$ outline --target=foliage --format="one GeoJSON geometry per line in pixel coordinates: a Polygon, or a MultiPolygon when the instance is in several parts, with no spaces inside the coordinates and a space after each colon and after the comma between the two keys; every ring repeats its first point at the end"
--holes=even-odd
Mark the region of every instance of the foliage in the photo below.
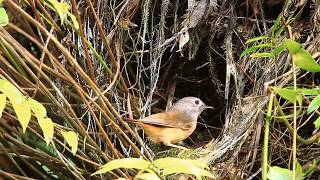
{"type": "MultiPolygon", "coordinates": [[[[11,104],[16,114],[24,132],[25,133],[31,118],[31,110],[38,121],[40,128],[42,129],[43,135],[47,145],[51,142],[54,134],[54,124],[51,119],[47,117],[47,113],[45,107],[40,103],[35,100],[22,95],[20,91],[12,84],[6,80],[0,79],[0,92],[3,92],[0,95],[0,116],[5,107],[7,98],[11,104]]],[[[78,142],[76,133],[72,131],[67,132],[60,130],[61,133],[71,147],[71,151],[75,154],[77,150],[78,142]]]]}
{"type": "MultiPolygon", "coordinates": [[[[302,100],[306,99],[311,100],[305,114],[309,115],[320,107],[320,95],[319,88],[297,88],[295,83],[294,86],[280,87],[275,86],[270,88],[271,92],[266,120],[266,125],[264,147],[263,162],[262,166],[263,172],[263,179],[292,179],[294,173],[297,179],[302,179],[304,174],[299,163],[297,162],[294,172],[288,169],[282,168],[275,166],[270,167],[267,174],[268,144],[269,135],[268,137],[270,125],[271,115],[274,111],[273,108],[280,110],[282,116],[274,116],[273,118],[285,123],[287,127],[293,136],[298,136],[298,141],[307,144],[318,142],[320,137],[315,136],[306,140],[299,136],[297,133],[296,127],[292,127],[288,121],[289,119],[293,118],[292,121],[296,121],[296,117],[302,113],[302,106],[305,102],[302,100]],[[273,93],[277,95],[290,103],[294,104],[298,103],[300,109],[293,109],[293,113],[288,115],[283,113],[283,107],[272,97],[273,93]]],[[[303,48],[301,44],[290,39],[279,40],[279,36],[283,31],[284,27],[280,23],[281,16],[279,16],[271,29],[272,31],[271,36],[265,36],[265,35],[249,39],[245,43],[251,43],[258,42],[258,45],[254,45],[243,51],[240,57],[242,57],[250,53],[253,53],[249,56],[252,58],[269,58],[275,60],[284,50],[288,50],[293,62],[292,67],[296,66],[303,70],[310,72],[320,72],[320,66],[312,56],[303,48]],[[265,43],[262,41],[268,41],[265,43]]],[[[318,128],[320,124],[320,116],[313,122],[316,128],[318,128]]],[[[296,77],[294,69],[293,71],[293,78],[296,77]]],[[[295,78],[293,82],[297,82],[295,78]]],[[[293,158],[293,162],[297,161],[293,158]]],[[[297,150],[293,149],[294,153],[297,150]]],[[[318,133],[320,133],[318,129],[318,133]]]]}
{"type": "Polygon", "coordinates": [[[214,176],[208,171],[209,167],[205,164],[198,160],[184,159],[175,158],[169,157],[161,158],[154,161],[153,162],[149,162],[145,160],[136,158],[129,158],[113,160],[99,168],[101,169],[91,175],[95,175],[109,172],[115,169],[122,168],[130,168],[139,169],[140,171],[135,178],[142,179],[160,179],[164,178],[169,175],[183,173],[193,175],[197,177],[197,179],[201,179],[203,177],[207,177],[214,178],[214,176]]]}

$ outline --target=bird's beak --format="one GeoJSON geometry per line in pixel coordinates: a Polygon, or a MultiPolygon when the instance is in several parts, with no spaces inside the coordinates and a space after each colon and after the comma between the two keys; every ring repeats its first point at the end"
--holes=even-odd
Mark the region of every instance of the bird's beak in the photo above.
{"type": "Polygon", "coordinates": [[[205,106],[204,109],[214,109],[214,107],[210,106],[205,106]]]}

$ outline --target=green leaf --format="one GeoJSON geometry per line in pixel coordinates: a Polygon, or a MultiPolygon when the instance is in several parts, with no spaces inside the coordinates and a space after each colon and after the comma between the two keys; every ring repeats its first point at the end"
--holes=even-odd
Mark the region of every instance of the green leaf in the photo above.
{"type": "Polygon", "coordinates": [[[270,39],[270,37],[268,36],[257,36],[259,37],[255,37],[247,40],[245,43],[246,44],[257,41],[264,39],[270,39]]]}
{"type": "MultiPolygon", "coordinates": [[[[318,88],[309,89],[307,88],[297,88],[297,92],[298,91],[305,95],[313,96],[320,95],[320,89],[318,88]]],[[[286,87],[289,88],[293,89],[293,87],[286,87]]]]}
{"type": "Polygon", "coordinates": [[[294,103],[297,99],[298,94],[299,96],[299,91],[291,90],[293,89],[284,88],[272,87],[272,88],[278,95],[292,103],[294,103]]]}
{"type": "Polygon", "coordinates": [[[299,43],[289,39],[287,39],[283,41],[282,45],[289,50],[289,52],[291,55],[297,53],[302,47],[303,46],[299,43]]]}
{"type": "Polygon", "coordinates": [[[300,49],[297,53],[291,54],[294,62],[298,67],[304,70],[311,72],[320,72],[320,66],[310,54],[304,49],[300,49]]]}
{"type": "Polygon", "coordinates": [[[38,120],[39,119],[44,119],[42,118],[46,117],[47,113],[45,108],[42,104],[35,100],[30,98],[27,99],[27,100],[29,104],[31,109],[34,113],[38,120]]]}
{"type": "Polygon", "coordinates": [[[263,52],[265,53],[254,53],[249,56],[252,58],[262,58],[269,57],[273,57],[273,54],[268,52],[263,52]]]}
{"type": "Polygon", "coordinates": [[[0,26],[2,27],[6,26],[9,22],[9,20],[6,10],[2,7],[0,7],[0,26]]]}
{"type": "Polygon", "coordinates": [[[301,44],[292,40],[288,39],[285,39],[282,45],[283,46],[289,50],[289,52],[293,59],[294,64],[298,66],[300,68],[307,71],[314,72],[320,72],[320,66],[310,54],[303,48],[301,44]]]}
{"type": "Polygon", "coordinates": [[[66,14],[68,11],[70,7],[69,4],[68,4],[64,2],[59,2],[56,0],[48,0],[52,5],[57,12],[60,18],[61,22],[62,25],[64,23],[64,19],[66,14]]]}
{"type": "Polygon", "coordinates": [[[61,131],[62,136],[63,136],[71,148],[72,154],[73,152],[74,156],[77,151],[78,143],[78,138],[77,134],[73,131],[67,131],[69,132],[64,131],[61,131]]]}
{"type": "Polygon", "coordinates": [[[203,169],[208,168],[207,165],[197,160],[193,160],[174,158],[168,157],[166,158],[162,158],[155,161],[153,163],[157,168],[162,169],[163,175],[168,175],[178,173],[183,173],[195,175],[197,179],[201,179],[202,176],[205,176],[213,178],[215,177],[208,171],[207,171],[203,169]]]}
{"type": "Polygon", "coordinates": [[[281,17],[282,16],[278,16],[275,22],[271,28],[272,36],[273,37],[275,37],[275,35],[274,35],[276,30],[278,27],[280,23],[281,17]]]}
{"type": "Polygon", "coordinates": [[[70,17],[73,24],[76,30],[80,29],[79,28],[79,24],[77,20],[76,21],[76,17],[72,14],[73,13],[67,12],[68,16],[70,17]]]}
{"type": "Polygon", "coordinates": [[[296,173],[295,177],[296,175],[296,180],[302,180],[304,175],[303,170],[299,162],[297,162],[296,165],[296,173]]]}
{"type": "Polygon", "coordinates": [[[111,171],[115,169],[122,168],[133,168],[143,170],[147,169],[150,165],[151,167],[151,163],[145,160],[137,158],[125,158],[123,159],[119,159],[113,160],[102,166],[101,166],[100,170],[97,171],[91,175],[91,176],[104,173],[111,171]]]}
{"type": "Polygon", "coordinates": [[[315,128],[320,128],[320,115],[313,123],[315,126],[315,128]]]}
{"type": "Polygon", "coordinates": [[[6,95],[4,94],[0,94],[0,118],[2,115],[2,113],[6,105],[6,95]]]}
{"type": "Polygon", "coordinates": [[[22,93],[12,84],[8,81],[6,80],[0,79],[0,91],[8,97],[11,103],[22,103],[23,99],[22,93]]]}
{"type": "Polygon", "coordinates": [[[284,50],[287,48],[282,44],[281,44],[275,48],[273,52],[274,55],[277,56],[284,50]]]}
{"type": "Polygon", "coordinates": [[[154,173],[142,173],[144,174],[137,175],[135,178],[135,179],[150,180],[162,180],[154,173]]]}
{"type": "Polygon", "coordinates": [[[30,120],[31,116],[31,111],[29,103],[28,103],[25,98],[22,102],[23,103],[19,103],[11,102],[11,103],[20,123],[22,127],[23,131],[23,133],[25,132],[30,120]]]}
{"type": "Polygon", "coordinates": [[[313,99],[308,107],[307,112],[308,115],[320,107],[320,95],[317,96],[313,99]]]}
{"type": "Polygon", "coordinates": [[[270,166],[267,176],[267,178],[271,180],[291,180],[292,178],[292,171],[287,169],[276,166],[272,166],[271,168],[270,166]]]}
{"type": "Polygon", "coordinates": [[[54,126],[52,120],[49,118],[37,118],[39,125],[43,132],[44,138],[46,142],[46,143],[48,146],[53,137],[54,133],[54,126]]]}
{"type": "Polygon", "coordinates": [[[264,43],[266,44],[261,44],[253,46],[249,48],[248,48],[241,53],[240,58],[246,55],[247,54],[248,54],[260,48],[265,47],[272,47],[272,44],[270,43],[264,43]]]}

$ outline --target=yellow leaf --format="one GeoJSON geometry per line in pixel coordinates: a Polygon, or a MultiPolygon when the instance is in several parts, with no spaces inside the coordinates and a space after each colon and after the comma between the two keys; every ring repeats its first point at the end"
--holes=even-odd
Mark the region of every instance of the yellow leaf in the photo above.
{"type": "Polygon", "coordinates": [[[49,144],[53,137],[54,132],[54,128],[52,120],[49,118],[37,118],[39,124],[43,132],[44,137],[47,145],[49,144]]]}
{"type": "Polygon", "coordinates": [[[3,109],[5,108],[6,102],[6,95],[4,94],[0,94],[0,118],[2,115],[3,109]]]}
{"type": "Polygon", "coordinates": [[[47,113],[45,108],[42,104],[35,100],[30,98],[27,99],[27,100],[29,104],[31,109],[34,113],[38,120],[39,119],[43,119],[45,116],[46,118],[46,115],[47,113]]]}
{"type": "Polygon", "coordinates": [[[70,131],[66,132],[67,131],[61,131],[62,136],[63,136],[71,148],[72,153],[75,154],[77,150],[78,144],[78,139],[77,135],[74,131],[70,131]]]}
{"type": "Polygon", "coordinates": [[[104,165],[100,167],[101,168],[90,176],[109,172],[115,169],[122,168],[133,168],[137,169],[144,170],[146,169],[148,172],[147,168],[151,165],[151,163],[143,159],[137,158],[125,158],[121,159],[116,159],[111,161],[104,165]]]}
{"type": "Polygon", "coordinates": [[[23,97],[20,91],[12,84],[8,81],[6,80],[0,79],[0,91],[8,97],[11,103],[22,103],[23,99],[23,97]]]}
{"type": "Polygon", "coordinates": [[[64,2],[59,2],[56,0],[48,0],[52,5],[57,12],[60,18],[61,22],[62,25],[64,21],[65,15],[68,11],[70,7],[69,4],[68,4],[64,2]]]}
{"type": "Polygon", "coordinates": [[[22,102],[23,103],[15,103],[11,102],[12,105],[20,123],[23,129],[23,132],[25,132],[30,120],[31,116],[31,110],[28,102],[27,102],[25,98],[22,102]]]}
{"type": "Polygon", "coordinates": [[[79,28],[79,24],[77,20],[76,21],[76,17],[71,13],[69,12],[67,13],[69,17],[70,17],[73,24],[76,30],[80,29],[79,28]]]}

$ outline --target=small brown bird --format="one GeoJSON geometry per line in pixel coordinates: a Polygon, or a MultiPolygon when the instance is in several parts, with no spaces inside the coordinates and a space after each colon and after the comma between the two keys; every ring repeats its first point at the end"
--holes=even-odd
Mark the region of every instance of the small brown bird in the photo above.
{"type": "Polygon", "coordinates": [[[202,111],[208,108],[213,108],[210,106],[206,106],[199,98],[193,97],[184,97],[175,103],[166,111],[161,113],[153,114],[149,116],[139,120],[127,119],[131,122],[139,125],[143,127],[145,133],[152,142],[157,144],[162,143],[165,145],[182,149],[186,149],[185,147],[179,146],[175,144],[180,142],[190,136],[196,128],[198,116],[200,115],[202,111]]]}

